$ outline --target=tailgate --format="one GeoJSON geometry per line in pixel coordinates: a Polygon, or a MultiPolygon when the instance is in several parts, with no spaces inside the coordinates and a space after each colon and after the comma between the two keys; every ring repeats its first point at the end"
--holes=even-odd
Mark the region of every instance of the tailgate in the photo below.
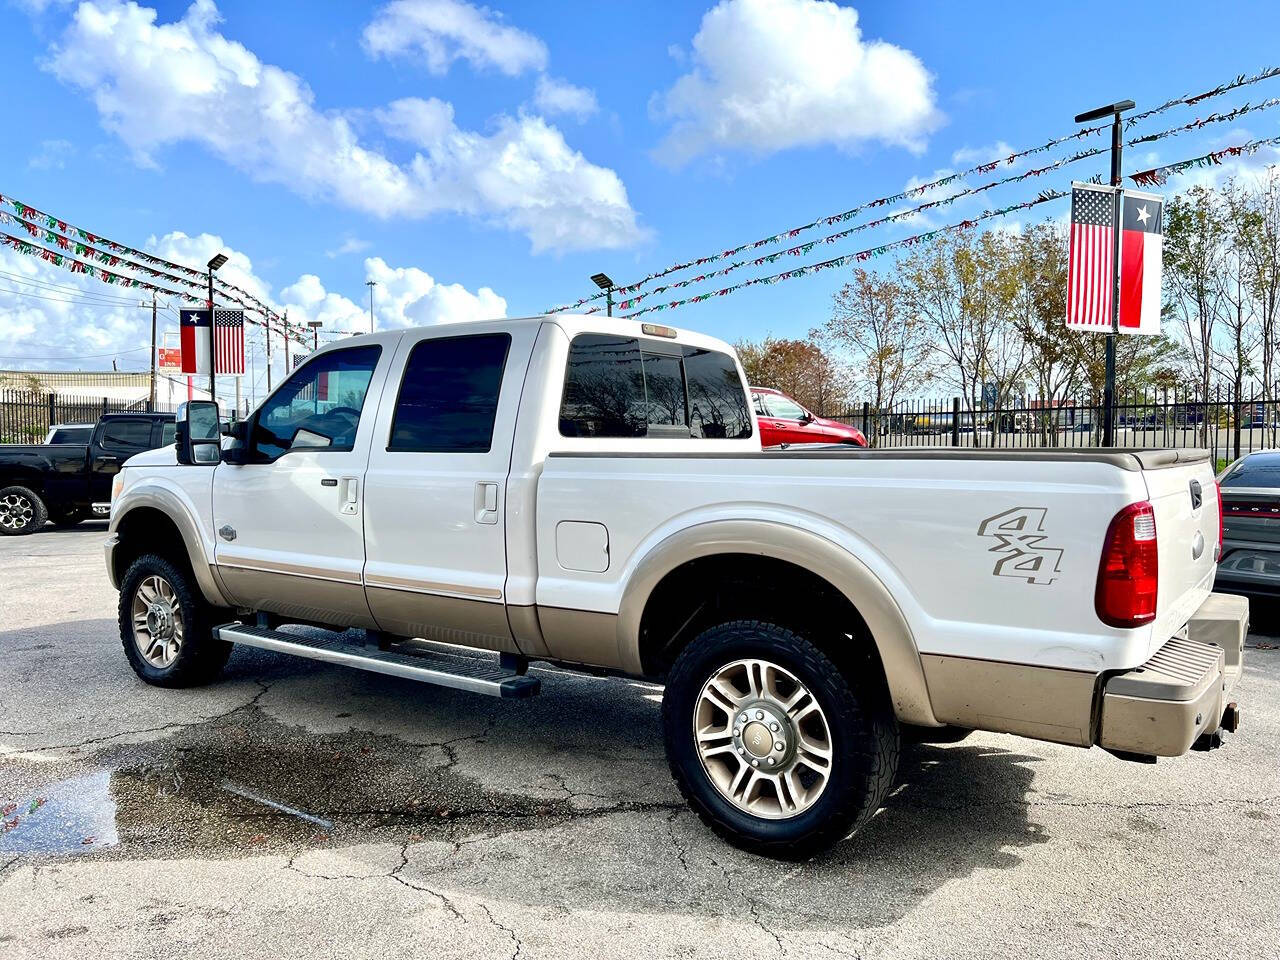
{"type": "Polygon", "coordinates": [[[1182,628],[1211,592],[1216,568],[1219,531],[1219,511],[1215,475],[1207,451],[1179,451],[1172,461],[1153,466],[1144,465],[1143,475],[1155,513],[1158,544],[1159,580],[1156,620],[1152,640],[1159,645],[1182,628]]]}

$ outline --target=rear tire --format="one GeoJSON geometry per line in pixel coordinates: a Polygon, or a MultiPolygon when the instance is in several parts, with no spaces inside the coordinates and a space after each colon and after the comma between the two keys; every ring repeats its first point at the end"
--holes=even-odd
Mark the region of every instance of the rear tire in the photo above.
{"type": "Polygon", "coordinates": [[[25,486],[14,485],[0,489],[0,535],[13,536],[27,535],[35,532],[44,526],[48,518],[48,512],[45,504],[38,494],[25,486]]]}
{"type": "Polygon", "coordinates": [[[809,639],[775,624],[744,620],[717,625],[701,633],[678,657],[669,674],[663,701],[664,736],[670,769],[682,794],[707,825],[732,845],[780,859],[800,859],[827,849],[865,824],[885,800],[897,772],[900,732],[879,667],[871,657],[861,658],[844,672],[809,639]]]}
{"type": "Polygon", "coordinates": [[[216,610],[204,600],[192,575],[169,560],[154,554],[140,556],[129,568],[121,584],[118,613],[121,640],[127,660],[140,678],[152,685],[174,688],[202,685],[215,679],[230,656],[232,644],[215,639],[212,635],[216,610]]]}

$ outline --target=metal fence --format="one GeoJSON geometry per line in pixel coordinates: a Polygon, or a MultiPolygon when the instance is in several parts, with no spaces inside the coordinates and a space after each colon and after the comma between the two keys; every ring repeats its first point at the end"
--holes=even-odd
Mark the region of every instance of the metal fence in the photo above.
{"type": "MultiPolygon", "coordinates": [[[[879,409],[866,402],[832,418],[860,428],[873,446],[943,446],[1015,448],[1049,448],[1101,446],[1103,407],[1099,404],[1064,401],[1047,402],[1028,397],[1016,398],[1011,402],[972,409],[957,397],[946,400],[914,400],[897,403],[891,408],[879,409]]],[[[1280,448],[1280,400],[1257,397],[1235,398],[1224,392],[1215,392],[1208,398],[1162,390],[1125,398],[1115,406],[1115,446],[1150,448],[1202,447],[1214,451],[1217,460],[1231,460],[1252,450],[1280,448]]]]}
{"type": "Polygon", "coordinates": [[[168,406],[160,404],[151,405],[145,401],[133,402],[105,397],[78,396],[6,389],[0,389],[0,443],[41,443],[52,425],[70,423],[95,423],[103,414],[151,409],[168,410],[168,406]]]}

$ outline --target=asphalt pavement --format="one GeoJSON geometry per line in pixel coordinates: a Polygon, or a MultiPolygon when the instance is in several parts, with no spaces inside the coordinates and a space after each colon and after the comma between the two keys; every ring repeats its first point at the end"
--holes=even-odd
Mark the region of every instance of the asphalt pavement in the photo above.
{"type": "Polygon", "coordinates": [[[196,690],[164,691],[137,681],[122,655],[101,553],[104,523],[0,542],[0,958],[105,957],[732,957],[1275,957],[1280,928],[1280,615],[1258,607],[1237,698],[1244,714],[1241,729],[1221,750],[1141,766],[1087,750],[979,733],[958,744],[907,748],[897,789],[868,827],[827,855],[799,865],[744,854],[717,841],[682,804],[662,758],[658,687],[537,668],[544,691],[531,701],[498,701],[253,650],[237,650],[220,682],[196,690]]]}

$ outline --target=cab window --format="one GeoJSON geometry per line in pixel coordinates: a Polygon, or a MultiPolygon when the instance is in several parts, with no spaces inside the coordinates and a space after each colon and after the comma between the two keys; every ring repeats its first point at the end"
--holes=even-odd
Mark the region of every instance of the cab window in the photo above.
{"type": "Polygon", "coordinates": [[[108,420],[103,425],[98,444],[105,450],[129,454],[141,452],[150,449],[151,443],[152,424],[150,420],[108,420]]]}
{"type": "Polygon", "coordinates": [[[371,345],[319,354],[300,368],[264,403],[254,422],[252,445],[257,459],[272,461],[290,450],[303,448],[346,452],[352,449],[370,382],[381,353],[381,346],[371,345]]]}

